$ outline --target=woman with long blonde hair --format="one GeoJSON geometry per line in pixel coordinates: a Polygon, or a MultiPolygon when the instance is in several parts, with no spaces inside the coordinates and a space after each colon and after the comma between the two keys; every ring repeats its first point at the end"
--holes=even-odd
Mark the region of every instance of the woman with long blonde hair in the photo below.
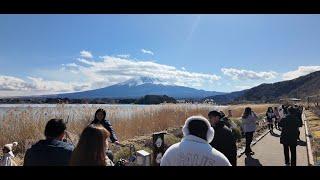
{"type": "Polygon", "coordinates": [[[91,124],[84,129],[80,137],[80,139],[78,143],[76,148],[74,150],[71,157],[70,164],[72,166],[112,166],[114,165],[112,161],[106,156],[106,149],[108,148],[107,139],[110,135],[110,133],[101,125],[91,124]]]}

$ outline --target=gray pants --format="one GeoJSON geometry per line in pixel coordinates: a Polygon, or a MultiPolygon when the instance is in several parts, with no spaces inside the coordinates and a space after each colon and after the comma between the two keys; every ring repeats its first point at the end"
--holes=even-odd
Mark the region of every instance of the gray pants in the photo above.
{"type": "Polygon", "coordinates": [[[106,154],[111,161],[113,162],[114,160],[114,156],[112,151],[108,149],[106,152],[106,154]]]}

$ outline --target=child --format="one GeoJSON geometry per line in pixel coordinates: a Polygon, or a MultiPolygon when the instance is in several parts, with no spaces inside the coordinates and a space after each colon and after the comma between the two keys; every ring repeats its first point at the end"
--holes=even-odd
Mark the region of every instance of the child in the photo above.
{"type": "Polygon", "coordinates": [[[2,148],[3,152],[3,155],[0,161],[0,166],[16,166],[16,164],[13,160],[14,156],[15,157],[12,151],[13,147],[17,146],[19,144],[16,142],[12,142],[14,143],[4,145],[3,150],[2,148]]]}

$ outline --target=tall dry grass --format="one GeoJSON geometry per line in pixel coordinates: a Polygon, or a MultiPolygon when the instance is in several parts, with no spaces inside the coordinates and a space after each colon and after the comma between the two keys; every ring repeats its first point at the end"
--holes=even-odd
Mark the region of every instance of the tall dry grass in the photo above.
{"type": "Polygon", "coordinates": [[[227,114],[227,112],[230,108],[232,111],[232,113],[234,117],[241,117],[243,113],[245,108],[247,107],[251,107],[253,111],[257,113],[257,114],[261,114],[266,112],[268,107],[278,107],[281,105],[279,104],[244,104],[240,105],[231,105],[224,109],[223,111],[227,114]]]}
{"type": "MultiPolygon", "coordinates": [[[[67,105],[58,105],[55,107],[39,107],[35,108],[31,107],[24,108],[14,107],[7,109],[0,118],[0,146],[15,141],[19,142],[17,149],[18,152],[23,152],[27,149],[25,147],[26,141],[34,142],[44,138],[43,134],[45,125],[47,121],[53,118],[61,118],[68,121],[67,127],[68,131],[77,136],[81,133],[85,126],[89,124],[93,119],[94,113],[101,106],[97,105],[79,105],[75,108],[67,105]]],[[[125,108],[118,106],[110,106],[104,107],[107,113],[107,117],[111,122],[120,140],[124,140],[130,138],[147,134],[157,131],[163,130],[170,127],[177,127],[182,125],[184,121],[188,116],[201,114],[205,116],[209,111],[215,109],[214,107],[209,105],[171,104],[163,104],[165,105],[135,106],[125,108]]]]}
{"type": "MultiPolygon", "coordinates": [[[[206,117],[209,111],[214,110],[223,110],[226,114],[229,108],[231,109],[234,117],[239,117],[242,115],[244,108],[248,106],[252,107],[255,112],[260,113],[264,113],[269,105],[234,105],[226,107],[218,107],[210,105],[196,104],[164,104],[162,105],[136,106],[132,106],[125,108],[118,106],[108,106],[104,107],[107,113],[107,117],[111,122],[120,141],[132,138],[136,136],[140,136],[163,130],[170,128],[179,127],[183,125],[186,118],[193,115],[202,115],[206,117]]],[[[33,142],[35,142],[45,137],[43,135],[45,125],[48,120],[54,118],[61,118],[68,121],[67,128],[71,133],[77,136],[81,133],[85,126],[92,121],[95,111],[101,106],[93,105],[79,105],[75,108],[67,105],[58,105],[54,108],[46,107],[34,108],[30,107],[23,109],[17,107],[8,109],[0,119],[0,146],[14,141],[18,141],[19,145],[17,148],[17,152],[25,153],[25,148],[26,140],[33,142]]]]}

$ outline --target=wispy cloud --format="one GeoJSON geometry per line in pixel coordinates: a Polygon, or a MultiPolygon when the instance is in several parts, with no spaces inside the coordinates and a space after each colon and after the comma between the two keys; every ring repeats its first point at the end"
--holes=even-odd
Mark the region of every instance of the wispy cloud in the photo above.
{"type": "Polygon", "coordinates": [[[80,55],[81,57],[90,59],[94,57],[93,56],[91,52],[84,50],[83,49],[80,53],[80,55]]]}
{"type": "Polygon", "coordinates": [[[117,57],[124,58],[129,58],[131,56],[128,54],[119,54],[121,55],[117,55],[117,57]]]}
{"type": "Polygon", "coordinates": [[[197,28],[201,18],[201,15],[197,15],[193,22],[189,33],[186,39],[188,42],[191,38],[192,40],[192,37],[194,33],[197,28]]]}
{"type": "Polygon", "coordinates": [[[306,75],[313,72],[318,71],[320,71],[320,66],[299,66],[297,70],[287,72],[282,75],[282,78],[285,80],[289,80],[294,79],[301,76],[306,75]]]}
{"type": "Polygon", "coordinates": [[[144,49],[141,49],[141,52],[145,54],[155,55],[154,54],[152,51],[144,49]]]}
{"type": "Polygon", "coordinates": [[[265,71],[257,72],[250,70],[239,69],[231,68],[223,68],[220,70],[224,73],[223,74],[230,77],[234,80],[268,80],[276,78],[276,76],[279,74],[273,71],[265,71]]]}

